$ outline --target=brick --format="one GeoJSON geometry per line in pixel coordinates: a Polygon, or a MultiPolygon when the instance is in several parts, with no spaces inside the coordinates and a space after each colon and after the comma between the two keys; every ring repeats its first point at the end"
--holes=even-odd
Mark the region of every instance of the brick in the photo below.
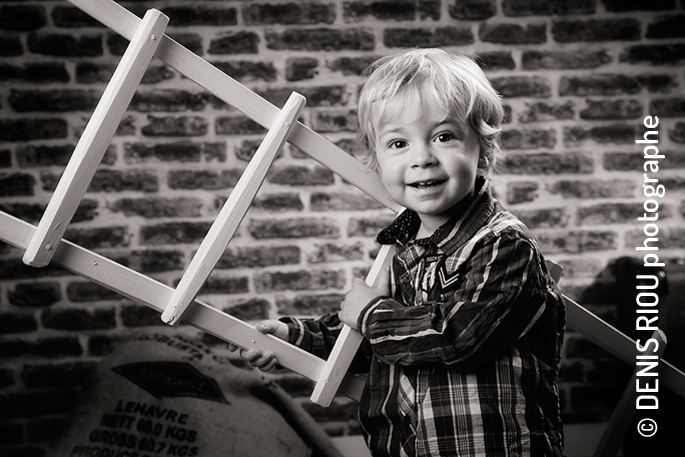
{"type": "Polygon", "coordinates": [[[538,102],[534,103],[526,103],[525,108],[518,116],[519,123],[546,122],[561,120],[567,120],[574,119],[575,115],[575,103],[571,101],[561,103],[538,102]]]}
{"type": "Polygon", "coordinates": [[[347,104],[349,95],[347,87],[342,85],[333,85],[329,86],[325,86],[290,88],[274,88],[259,92],[258,93],[277,106],[283,106],[293,90],[294,90],[307,98],[307,107],[335,106],[347,104]]]}
{"type": "MultiPolygon", "coordinates": [[[[249,162],[253,157],[262,141],[261,140],[244,140],[239,144],[235,146],[234,153],[237,159],[245,162],[249,162]]],[[[276,159],[277,159],[283,156],[283,150],[286,148],[282,148],[276,155],[276,159]]]]}
{"type": "Polygon", "coordinates": [[[259,36],[255,33],[250,31],[240,31],[238,32],[230,33],[217,39],[211,41],[207,52],[212,55],[224,55],[247,54],[257,54],[260,40],[259,36]]]}
{"type": "Polygon", "coordinates": [[[267,176],[268,183],[295,186],[333,185],[334,181],[333,173],[327,168],[317,166],[313,168],[302,166],[286,166],[284,167],[272,167],[267,176]]]}
{"type": "Polygon", "coordinates": [[[37,330],[38,326],[34,316],[31,314],[8,312],[0,313],[0,334],[21,333],[29,332],[37,330]]]}
{"type": "Polygon", "coordinates": [[[348,111],[317,111],[311,120],[311,126],[315,131],[320,133],[343,132],[356,132],[358,125],[358,118],[355,110],[350,110],[348,111]]]}
{"type": "Polygon", "coordinates": [[[508,150],[519,149],[533,149],[546,148],[550,149],[554,147],[556,143],[556,131],[552,129],[548,130],[536,129],[530,129],[520,130],[517,129],[513,130],[507,130],[502,132],[502,144],[504,148],[508,150]]]}
{"type": "Polygon", "coordinates": [[[157,89],[150,91],[137,91],[134,95],[129,106],[129,109],[145,113],[160,111],[169,112],[192,111],[200,111],[206,108],[210,94],[199,92],[192,92],[184,90],[168,89],[157,89]]]}
{"type": "Polygon", "coordinates": [[[36,182],[35,178],[30,174],[18,173],[6,174],[2,173],[0,176],[0,197],[30,196],[34,195],[34,186],[36,182]]]}
{"type": "Polygon", "coordinates": [[[192,243],[198,243],[205,237],[211,223],[207,222],[197,222],[193,223],[189,222],[173,222],[175,223],[159,224],[145,226],[140,229],[140,244],[149,245],[179,244],[192,243]]]}
{"type": "Polygon", "coordinates": [[[307,261],[312,264],[339,262],[357,260],[364,260],[364,248],[362,243],[357,242],[357,243],[343,245],[331,243],[317,244],[314,246],[315,250],[307,255],[307,261]]]}
{"type": "Polygon", "coordinates": [[[587,21],[555,21],[552,25],[552,34],[555,40],[560,43],[579,42],[584,42],[640,40],[640,23],[635,19],[627,18],[623,19],[589,20],[587,21]]]}
{"type": "Polygon", "coordinates": [[[330,61],[327,61],[326,66],[333,71],[340,72],[344,75],[347,76],[351,75],[360,76],[367,67],[377,60],[378,56],[361,56],[357,57],[340,57],[330,61]]]}
{"type": "Polygon", "coordinates": [[[383,43],[386,47],[393,48],[422,47],[442,47],[466,45],[470,44],[474,41],[474,37],[470,27],[440,27],[435,29],[411,28],[386,28],[383,33],[383,43]]]}
{"type": "Polygon", "coordinates": [[[22,444],[24,437],[24,428],[22,424],[16,423],[0,423],[0,446],[8,446],[13,445],[22,444]]]}
{"type": "Polygon", "coordinates": [[[675,0],[655,0],[647,2],[640,0],[602,0],[606,10],[612,12],[648,11],[660,11],[673,9],[676,7],[675,0]]]}
{"type": "Polygon", "coordinates": [[[507,51],[494,51],[492,52],[484,52],[479,54],[479,59],[478,63],[484,71],[511,70],[515,68],[516,66],[511,53],[507,51]]]}
{"type": "Polygon", "coordinates": [[[366,2],[358,1],[348,2],[350,1],[343,2],[343,18],[345,22],[350,23],[362,21],[370,17],[383,21],[393,20],[398,21],[410,21],[416,19],[417,9],[417,2],[403,0],[401,1],[378,1],[366,2]]]}
{"type": "Polygon", "coordinates": [[[236,169],[230,169],[228,170],[182,170],[170,171],[167,178],[168,186],[172,189],[193,189],[214,190],[231,188],[236,185],[242,174],[242,170],[236,169]]]}
{"type": "MultiPolygon", "coordinates": [[[[87,355],[95,357],[109,355],[127,339],[127,334],[119,334],[118,336],[102,335],[94,335],[89,337],[87,345],[88,347],[87,355]]],[[[123,315],[126,313],[123,308],[121,312],[122,316],[122,321],[124,321],[123,315]]],[[[159,311],[155,313],[159,318],[159,311]]]]}
{"type": "Polygon", "coordinates": [[[391,223],[393,219],[392,217],[388,218],[374,217],[376,218],[354,218],[350,219],[347,229],[347,235],[352,237],[355,236],[371,237],[375,238],[379,231],[387,227],[391,223]]]}
{"type": "Polygon", "coordinates": [[[300,81],[314,78],[318,73],[317,68],[319,63],[318,59],[305,57],[303,58],[289,58],[286,62],[286,70],[285,75],[287,81],[300,81]]]}
{"type": "Polygon", "coordinates": [[[96,372],[97,363],[93,362],[74,362],[72,363],[50,364],[25,364],[21,373],[21,377],[27,387],[34,388],[66,387],[73,386],[77,387],[82,386],[89,381],[89,377],[96,372]]]}
{"type": "MultiPolygon", "coordinates": [[[[644,158],[641,152],[608,152],[604,154],[604,169],[612,171],[639,171],[643,170],[644,162],[644,158]]],[[[685,168],[685,154],[681,151],[660,151],[660,154],[664,155],[665,159],[659,159],[659,168],[663,170],[668,169],[676,169],[685,168]]]]}
{"type": "Polygon", "coordinates": [[[235,61],[229,62],[221,61],[219,62],[212,62],[213,65],[237,80],[244,83],[248,82],[261,81],[272,82],[277,80],[277,71],[272,62],[235,61]]]}
{"type": "Polygon", "coordinates": [[[519,24],[495,24],[491,25],[484,23],[479,26],[479,36],[481,41],[502,44],[541,44],[546,42],[546,24],[527,24],[525,28],[519,24]]]}
{"type": "Polygon", "coordinates": [[[315,295],[310,294],[306,295],[299,295],[294,298],[289,298],[279,297],[277,301],[277,307],[280,315],[312,315],[317,316],[322,315],[339,310],[340,304],[344,299],[344,294],[327,294],[315,295]]]}
{"type": "Polygon", "coordinates": [[[301,252],[299,247],[295,246],[264,246],[252,247],[248,246],[240,247],[230,247],[229,247],[216,264],[216,268],[221,269],[252,268],[259,268],[268,266],[287,265],[295,265],[300,263],[301,252]]]}
{"type": "MultiPolygon", "coordinates": [[[[441,18],[441,0],[419,0],[418,5],[418,9],[419,19],[423,20],[427,19],[431,19],[437,21],[441,18]]],[[[474,0],[479,1],[481,0],[474,0]]]]}
{"type": "Polygon", "coordinates": [[[45,328],[59,330],[80,331],[110,329],[115,328],[116,324],[115,319],[115,311],[113,308],[95,309],[56,309],[48,308],[41,313],[41,323],[45,328]]]}
{"type": "Polygon", "coordinates": [[[284,238],[288,239],[295,238],[308,238],[312,237],[327,238],[338,238],[340,235],[340,230],[338,222],[330,219],[308,218],[290,218],[288,219],[271,219],[267,220],[253,219],[249,220],[248,229],[249,233],[256,239],[261,239],[284,238]]]}
{"type": "Polygon", "coordinates": [[[537,98],[547,98],[551,96],[551,86],[549,80],[546,78],[535,76],[509,76],[505,77],[491,78],[492,84],[501,95],[506,98],[524,97],[537,98]]]}
{"type": "Polygon", "coordinates": [[[597,199],[598,198],[630,198],[634,196],[636,185],[634,181],[628,180],[615,179],[613,180],[584,180],[580,181],[576,180],[561,180],[547,186],[547,190],[554,194],[558,194],[565,198],[597,199]]]}
{"type": "MultiPolygon", "coordinates": [[[[660,250],[677,249],[682,249],[685,245],[685,230],[679,227],[669,227],[659,231],[658,236],[658,246],[660,250]]],[[[642,229],[630,231],[625,234],[625,242],[626,246],[643,246],[646,237],[642,229]]],[[[663,206],[659,208],[659,215],[661,220],[663,206]]]]}
{"type": "Polygon", "coordinates": [[[642,116],[643,110],[642,104],[636,100],[586,100],[587,107],[580,111],[580,118],[587,120],[620,120],[635,119],[642,116]]]}
{"type": "Polygon", "coordinates": [[[670,93],[672,89],[678,87],[678,83],[673,76],[665,74],[647,74],[645,75],[640,75],[636,76],[641,86],[646,88],[649,92],[656,93],[670,93]]]}
{"type": "Polygon", "coordinates": [[[620,144],[627,144],[634,143],[637,137],[636,128],[630,125],[617,124],[615,125],[609,125],[586,128],[582,127],[564,127],[563,132],[563,140],[565,145],[570,146],[574,146],[582,143],[586,141],[592,141],[599,144],[605,144],[609,143],[620,144]]]}
{"type": "MultiPolygon", "coordinates": [[[[87,192],[116,192],[131,191],[156,192],[159,188],[159,179],[154,171],[146,170],[120,170],[100,169],[96,171],[87,192]]],[[[56,183],[56,176],[42,173],[41,178],[44,190],[54,190],[56,183]]]]}
{"type": "Polygon", "coordinates": [[[546,228],[562,228],[567,226],[570,218],[564,208],[544,208],[542,209],[534,209],[530,210],[522,209],[518,209],[514,212],[524,224],[531,229],[546,228]]]}
{"type": "Polygon", "coordinates": [[[656,45],[649,44],[632,46],[627,48],[620,54],[619,61],[634,64],[669,65],[682,65],[685,61],[685,44],[677,43],[672,44],[656,45]]]}
{"type": "Polygon", "coordinates": [[[145,218],[176,217],[196,217],[201,216],[202,200],[195,198],[170,198],[155,197],[151,198],[126,198],[120,199],[108,204],[108,209],[115,212],[122,212],[127,216],[141,216],[145,218]]]}
{"type": "Polygon", "coordinates": [[[564,259],[561,263],[564,269],[563,274],[563,278],[596,278],[606,266],[601,262],[596,259],[586,258],[581,258],[579,259],[564,259]]]}
{"type": "Polygon", "coordinates": [[[247,277],[237,277],[219,278],[211,276],[203,285],[198,293],[199,295],[212,294],[237,294],[249,292],[248,279],[247,277]]]}
{"type": "Polygon", "coordinates": [[[507,194],[506,192],[507,203],[511,204],[515,204],[534,201],[538,196],[539,184],[536,182],[529,181],[525,182],[511,182],[507,184],[507,194]]]}
{"type": "Polygon", "coordinates": [[[324,290],[332,288],[339,289],[345,287],[345,275],[344,271],[338,270],[337,271],[316,269],[317,270],[304,270],[284,272],[266,272],[256,275],[254,279],[255,287],[257,292],[269,292],[291,290],[324,290]]]}
{"type": "Polygon", "coordinates": [[[667,99],[662,99],[652,100],[650,107],[650,114],[665,118],[676,117],[681,117],[685,116],[685,97],[672,97],[667,99]]]}
{"type": "Polygon", "coordinates": [[[24,51],[22,43],[18,37],[14,36],[2,36],[0,39],[0,56],[5,57],[17,56],[22,55],[24,51]]]}
{"type": "Polygon", "coordinates": [[[103,52],[100,35],[85,35],[77,37],[71,35],[36,33],[31,33],[27,39],[27,47],[29,51],[35,54],[59,57],[95,57],[102,56],[103,52]]]}
{"type": "Polygon", "coordinates": [[[685,122],[677,122],[672,129],[668,129],[668,135],[670,140],[675,143],[681,144],[685,144],[685,122]]]}
{"type": "Polygon", "coordinates": [[[618,74],[597,74],[586,76],[562,77],[559,84],[559,95],[564,96],[575,95],[573,96],[607,95],[634,94],[640,93],[641,85],[637,78],[618,74]]]}
{"type": "MultiPolygon", "coordinates": [[[[71,144],[59,145],[30,145],[18,147],[16,150],[16,154],[18,165],[23,168],[54,166],[66,167],[74,151],[75,145],[71,144]]],[[[101,163],[111,165],[116,161],[116,154],[113,147],[109,146],[106,152],[101,163]]]]}
{"type": "Polygon", "coordinates": [[[45,205],[24,203],[7,203],[5,204],[0,204],[0,211],[5,212],[25,221],[32,223],[35,225],[40,221],[45,209],[45,205]]]}
{"type": "Polygon", "coordinates": [[[237,8],[209,7],[205,7],[196,5],[192,6],[165,6],[162,10],[170,19],[169,23],[176,27],[199,26],[230,26],[237,25],[237,8]]]}
{"type": "MultiPolygon", "coordinates": [[[[46,415],[66,414],[74,407],[77,396],[77,389],[63,389],[59,391],[49,390],[41,390],[29,392],[16,392],[0,395],[0,411],[4,412],[4,419],[39,417],[46,415]]],[[[43,456],[46,454],[28,454],[32,456],[39,455],[43,456]]]]}
{"type": "Polygon", "coordinates": [[[609,250],[615,250],[618,246],[617,241],[618,237],[617,233],[610,231],[575,231],[561,232],[556,233],[540,231],[535,234],[542,251],[548,254],[563,253],[571,253],[575,254],[579,253],[609,250]]]}
{"type": "Polygon", "coordinates": [[[136,250],[129,254],[125,262],[128,267],[144,274],[163,272],[167,271],[182,270],[185,264],[185,255],[182,251],[174,250],[136,250]]]}
{"type": "Polygon", "coordinates": [[[591,14],[595,12],[595,0],[554,0],[550,1],[546,0],[503,0],[502,9],[505,15],[516,17],[536,15],[562,15],[585,14],[591,14]]]}
{"type": "Polygon", "coordinates": [[[71,302],[76,303],[99,301],[121,300],[123,297],[117,293],[92,282],[70,282],[67,286],[67,297],[71,302]]]}
{"type": "Polygon", "coordinates": [[[450,17],[460,20],[484,20],[494,16],[497,12],[496,2],[493,0],[455,0],[448,5],[448,10],[450,17]]]}
{"type": "Polygon", "coordinates": [[[522,57],[522,68],[526,70],[574,69],[592,69],[597,68],[612,62],[612,58],[609,54],[606,49],[595,50],[593,49],[583,49],[585,50],[564,51],[556,50],[552,51],[536,50],[528,50],[523,52],[522,57]]]}
{"type": "Polygon", "coordinates": [[[66,418],[51,417],[49,418],[41,418],[29,421],[26,428],[26,432],[29,443],[53,443],[62,438],[63,434],[67,429],[68,422],[66,418]]]}
{"type": "Polygon", "coordinates": [[[359,193],[345,193],[337,192],[333,193],[325,192],[313,192],[310,197],[310,206],[312,211],[354,211],[383,208],[383,205],[365,194],[359,193]]]}
{"type": "Polygon", "coordinates": [[[568,152],[564,153],[507,154],[502,159],[499,169],[502,174],[530,175],[545,174],[560,174],[564,173],[589,174],[593,172],[594,164],[592,157],[579,152],[568,152]]]}
{"type": "Polygon", "coordinates": [[[677,15],[657,18],[657,20],[649,24],[645,37],[659,39],[680,38],[685,37],[685,14],[679,14],[677,15]]]}
{"type": "Polygon", "coordinates": [[[44,6],[32,5],[3,5],[0,9],[0,29],[7,31],[18,32],[31,32],[39,29],[47,25],[47,16],[44,6]]]}
{"type": "Polygon", "coordinates": [[[54,266],[50,263],[47,267],[39,268],[29,267],[22,262],[20,258],[8,258],[4,259],[0,258],[0,277],[5,280],[14,279],[30,279],[50,277],[66,276],[70,274],[60,267],[54,266]]]}
{"type": "Polygon", "coordinates": [[[61,28],[72,28],[95,27],[104,28],[105,26],[89,15],[78,8],[71,6],[66,6],[56,5],[52,10],[51,16],[55,25],[61,28]]]}
{"type": "Polygon", "coordinates": [[[94,110],[101,96],[99,92],[91,90],[67,89],[62,89],[58,90],[12,90],[8,98],[9,104],[18,112],[55,112],[90,111],[94,110]]]}
{"type": "Polygon", "coordinates": [[[35,84],[57,83],[61,82],[64,83],[70,81],[70,77],[64,64],[65,63],[40,62],[36,63],[27,63],[22,66],[7,64],[0,65],[0,81],[10,81],[25,82],[35,84]]]}
{"type": "Polygon", "coordinates": [[[324,51],[340,51],[344,50],[363,51],[372,51],[375,47],[374,36],[371,32],[361,29],[344,29],[344,30],[321,28],[314,29],[288,29],[281,33],[271,30],[265,30],[265,36],[268,49],[279,50],[324,51]]]}
{"type": "Polygon", "coordinates": [[[229,307],[222,308],[224,312],[243,321],[265,320],[269,318],[271,306],[271,303],[265,299],[255,298],[256,299],[251,299],[241,303],[234,304],[229,307]]]}
{"type": "Polygon", "coordinates": [[[87,249],[104,248],[123,247],[128,246],[130,239],[130,235],[126,226],[115,226],[113,227],[85,228],[68,228],[64,237],[69,240],[87,249]]]}
{"type": "Polygon", "coordinates": [[[50,306],[60,301],[62,297],[59,283],[55,282],[44,282],[40,283],[35,282],[31,283],[19,283],[15,285],[14,289],[8,291],[8,300],[12,305],[25,308],[44,307],[50,306]]]}
{"type": "Polygon", "coordinates": [[[66,120],[54,118],[41,119],[31,118],[20,118],[18,119],[0,119],[0,141],[8,141],[12,142],[48,139],[61,139],[68,137],[68,125],[66,120]]]}
{"type": "Polygon", "coordinates": [[[216,119],[215,124],[216,133],[220,135],[231,135],[254,134],[262,134],[266,133],[266,129],[254,121],[244,116],[234,116],[232,117],[221,117],[216,119]]]}
{"type": "Polygon", "coordinates": [[[126,163],[131,164],[150,162],[156,160],[164,162],[178,162],[182,163],[197,162],[201,160],[203,149],[211,145],[201,143],[186,141],[158,144],[136,143],[124,143],[124,159],[126,163]]]}
{"type": "Polygon", "coordinates": [[[252,203],[251,208],[269,211],[281,212],[286,211],[301,211],[305,208],[298,193],[279,193],[277,194],[273,194],[257,196],[252,203]]]}
{"type": "MultiPolygon", "coordinates": [[[[579,208],[577,214],[578,221],[579,225],[625,224],[634,222],[638,217],[643,215],[644,211],[641,205],[637,205],[634,203],[602,203],[598,204],[579,208]]],[[[660,207],[660,219],[668,216],[665,212],[664,207],[660,207]]]]}
{"type": "MultiPolygon", "coordinates": [[[[130,328],[157,326],[161,326],[165,325],[161,320],[159,311],[145,306],[134,304],[128,304],[123,306],[122,307],[120,313],[122,323],[125,327],[130,328]]],[[[100,346],[97,350],[100,352],[107,351],[107,342],[102,341],[98,345],[105,343],[105,346],[100,346]]]]}
{"type": "Polygon", "coordinates": [[[9,150],[0,150],[0,168],[10,168],[12,165],[11,151],[9,150]]]}
{"type": "Polygon", "coordinates": [[[205,118],[198,116],[180,116],[180,117],[166,116],[162,117],[148,116],[148,124],[141,128],[141,133],[146,136],[156,137],[161,136],[174,136],[178,137],[199,136],[207,134],[209,125],[205,118]]]}
{"type": "Polygon", "coordinates": [[[277,4],[257,3],[244,6],[241,11],[245,25],[272,25],[276,24],[293,25],[299,25],[332,24],[336,18],[335,6],[332,4],[310,3],[292,3],[277,4]]]}

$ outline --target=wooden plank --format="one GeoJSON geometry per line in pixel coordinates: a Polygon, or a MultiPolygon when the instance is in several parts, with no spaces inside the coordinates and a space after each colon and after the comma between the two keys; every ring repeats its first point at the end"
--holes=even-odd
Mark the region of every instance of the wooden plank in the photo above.
{"type": "MultiPolygon", "coordinates": [[[[568,326],[582,335],[587,339],[631,366],[635,364],[636,346],[635,341],[598,317],[568,297],[563,296],[567,306],[567,318],[568,326]]],[[[660,362],[660,371],[659,375],[660,383],[679,395],[685,398],[685,373],[663,359],[660,362]]]]}
{"type": "MultiPolygon", "coordinates": [[[[83,133],[70,159],[23,258],[25,264],[36,267],[44,266],[49,263],[91,180],[121,120],[159,43],[168,22],[168,17],[154,9],[148,11],[136,30],[132,40],[115,71],[83,133]]],[[[97,7],[97,2],[93,2],[93,6],[97,7]]]]}
{"type": "MultiPolygon", "coordinates": [[[[325,407],[329,406],[334,398],[363,339],[362,334],[345,324],[339,335],[310,397],[311,401],[325,407]]],[[[390,264],[394,251],[394,245],[383,245],[380,250],[365,280],[368,286],[376,286],[380,275],[383,269],[390,264]]]]}
{"type": "Polygon", "coordinates": [[[161,317],[163,321],[171,325],[177,323],[181,316],[198,292],[212,271],[248,210],[265,178],[271,164],[287,138],[305,102],[305,98],[300,94],[292,93],[271,129],[270,129],[216,218],[177,286],[161,317]]]}
{"type": "MultiPolygon", "coordinates": [[[[256,122],[269,129],[278,115],[279,109],[194,53],[164,34],[154,55],[225,102],[235,107],[256,122]]],[[[382,204],[395,212],[399,212],[401,208],[390,196],[376,173],[320,135],[298,122],[288,139],[289,142],[382,204]]],[[[112,0],[68,0],[73,4],[109,28],[128,39],[132,36],[139,18],[112,0]]]]}
{"type": "MultiPolygon", "coordinates": [[[[184,315],[183,323],[191,325],[211,335],[246,349],[255,348],[265,351],[272,351],[278,359],[280,365],[315,381],[320,377],[325,361],[271,335],[263,335],[252,326],[213,307],[196,300],[184,315]]],[[[59,265],[72,272],[160,312],[164,309],[173,292],[172,288],[163,284],[100,255],[62,239],[57,248],[52,260],[53,264],[59,265]]],[[[37,227],[0,211],[0,240],[5,242],[21,250],[25,250],[37,227]]],[[[347,375],[340,393],[358,401],[364,383],[363,379],[353,375],[347,375]]]]}
{"type": "MultiPolygon", "coordinates": [[[[595,451],[592,457],[615,457],[618,453],[635,413],[635,403],[638,395],[636,389],[637,374],[641,367],[637,366],[617,406],[614,410],[595,451]]],[[[655,355],[660,358],[666,346],[666,335],[661,331],[657,329],[652,336],[658,343],[658,351],[649,355],[655,355]]]]}

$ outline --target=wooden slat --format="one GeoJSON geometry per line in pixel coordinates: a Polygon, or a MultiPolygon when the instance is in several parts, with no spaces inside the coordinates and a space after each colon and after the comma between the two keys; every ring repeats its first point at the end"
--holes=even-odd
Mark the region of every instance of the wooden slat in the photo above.
{"type": "MultiPolygon", "coordinates": [[[[168,17],[156,10],[149,10],[137,28],[133,37],[102,96],[79,141],[44,213],[33,238],[26,250],[23,259],[24,263],[36,267],[44,266],[49,263],[91,180],[122,118],[159,43],[168,22],[168,17]]],[[[94,7],[99,2],[93,2],[94,7]]]]}
{"type": "MultiPolygon", "coordinates": [[[[183,323],[191,325],[213,336],[246,349],[253,348],[273,352],[281,365],[312,380],[318,379],[324,366],[325,361],[279,339],[271,335],[263,335],[251,325],[224,313],[215,308],[196,300],[184,315],[183,323]]],[[[57,248],[51,263],[59,265],[72,272],[160,312],[164,309],[173,292],[172,288],[163,284],[100,255],[62,239],[57,248]]],[[[25,250],[37,227],[4,212],[0,211],[0,240],[5,242],[21,250],[25,250]]],[[[353,375],[347,375],[340,393],[354,400],[359,400],[364,380],[353,375]]]]}
{"type": "MultiPolygon", "coordinates": [[[[311,401],[325,407],[329,406],[334,398],[363,339],[361,333],[345,325],[339,335],[310,397],[311,401]]],[[[383,245],[380,250],[365,280],[368,286],[376,286],[379,277],[383,269],[390,264],[394,251],[394,247],[390,245],[383,245]]]]}
{"type": "MultiPolygon", "coordinates": [[[[154,55],[225,102],[235,107],[256,122],[269,129],[278,115],[278,108],[169,37],[164,35],[154,55]]],[[[323,137],[304,125],[298,122],[288,139],[289,142],[385,206],[396,212],[402,208],[392,199],[382,184],[377,174],[323,137]]],[[[73,4],[109,28],[126,38],[130,39],[140,19],[120,5],[111,0],[68,0],[73,4]]]]}
{"type": "Polygon", "coordinates": [[[305,98],[300,94],[292,93],[276,121],[270,129],[216,218],[186,270],[169,302],[161,316],[163,321],[171,325],[176,323],[201,288],[223,253],[249,208],[265,178],[271,164],[287,138],[305,102],[305,98]]]}

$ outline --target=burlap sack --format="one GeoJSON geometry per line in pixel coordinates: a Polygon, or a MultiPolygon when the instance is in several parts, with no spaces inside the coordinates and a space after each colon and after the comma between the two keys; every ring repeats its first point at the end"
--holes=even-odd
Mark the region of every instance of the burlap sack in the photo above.
{"type": "Polygon", "coordinates": [[[135,337],[123,345],[99,364],[96,376],[82,395],[70,427],[53,454],[60,457],[161,457],[266,456],[270,457],[309,456],[314,448],[314,455],[338,455],[319,426],[279,388],[255,371],[239,369],[201,344],[172,329],[135,337]]]}

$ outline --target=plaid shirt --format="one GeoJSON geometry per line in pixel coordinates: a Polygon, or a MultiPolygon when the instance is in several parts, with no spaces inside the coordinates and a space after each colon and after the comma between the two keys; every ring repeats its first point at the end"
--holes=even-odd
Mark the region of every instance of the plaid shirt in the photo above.
{"type": "MultiPolygon", "coordinates": [[[[562,430],[557,382],[565,320],[565,308],[559,291],[551,278],[533,237],[524,225],[493,198],[486,182],[479,180],[475,198],[429,238],[413,240],[421,222],[416,213],[406,210],[377,239],[382,243],[397,243],[397,250],[393,260],[393,296],[376,298],[359,316],[359,326],[366,340],[352,368],[367,368],[369,375],[360,404],[360,422],[368,445],[374,456],[561,456],[562,430]]],[[[290,342],[325,358],[342,326],[336,313],[332,313],[317,320],[285,319],[291,329],[290,342]]]]}

